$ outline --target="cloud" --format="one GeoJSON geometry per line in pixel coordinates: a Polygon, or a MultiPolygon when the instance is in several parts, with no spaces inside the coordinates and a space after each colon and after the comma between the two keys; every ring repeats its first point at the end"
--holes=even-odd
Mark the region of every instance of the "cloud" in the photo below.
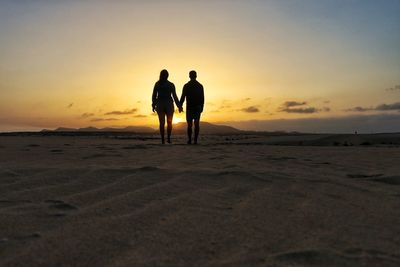
{"type": "Polygon", "coordinates": [[[287,101],[283,103],[282,106],[288,108],[298,106],[302,106],[307,104],[307,102],[303,102],[291,101],[287,101]]]}
{"type": "Polygon", "coordinates": [[[94,113],[83,113],[81,116],[81,118],[88,118],[94,116],[94,113]]]}
{"type": "Polygon", "coordinates": [[[120,119],[112,118],[95,118],[91,119],[91,122],[95,122],[110,121],[117,121],[120,119]]]}
{"type": "Polygon", "coordinates": [[[387,88],[386,91],[391,91],[392,92],[396,91],[400,91],[400,85],[395,85],[395,86],[391,88],[387,88]]]}
{"type": "Polygon", "coordinates": [[[240,110],[247,113],[255,113],[260,112],[259,108],[255,106],[251,106],[247,107],[240,110]]]}
{"type": "Polygon", "coordinates": [[[129,115],[133,114],[137,112],[137,109],[135,108],[131,109],[128,109],[124,111],[113,111],[105,113],[104,115],[129,115]]]}
{"type": "Polygon", "coordinates": [[[231,108],[231,105],[223,105],[218,108],[220,109],[227,109],[231,108]]]}
{"type": "Polygon", "coordinates": [[[357,112],[376,111],[391,111],[395,110],[400,111],[400,102],[394,102],[396,103],[388,104],[381,104],[375,107],[362,107],[358,106],[353,108],[347,109],[344,111],[357,112]]]}
{"type": "Polygon", "coordinates": [[[373,109],[371,108],[366,108],[358,106],[356,106],[356,107],[344,110],[350,112],[363,112],[368,111],[373,109]]]}
{"type": "Polygon", "coordinates": [[[144,118],[148,117],[145,115],[139,114],[134,116],[136,118],[144,118]]]}
{"type": "Polygon", "coordinates": [[[285,101],[279,109],[280,112],[292,113],[305,114],[309,114],[321,112],[322,111],[327,112],[331,111],[329,107],[324,107],[321,109],[320,109],[313,107],[307,107],[307,102],[303,101],[304,102],[292,101],[285,101]]]}
{"type": "Polygon", "coordinates": [[[65,107],[69,109],[73,107],[74,103],[70,103],[70,104],[65,107]]]}
{"type": "Polygon", "coordinates": [[[307,114],[316,113],[321,111],[314,107],[307,107],[305,108],[285,108],[280,110],[280,111],[290,113],[294,113],[307,114]]]}
{"type": "Polygon", "coordinates": [[[400,110],[400,102],[395,102],[397,103],[387,104],[383,104],[379,105],[374,109],[377,110],[381,111],[396,110],[400,110]]]}

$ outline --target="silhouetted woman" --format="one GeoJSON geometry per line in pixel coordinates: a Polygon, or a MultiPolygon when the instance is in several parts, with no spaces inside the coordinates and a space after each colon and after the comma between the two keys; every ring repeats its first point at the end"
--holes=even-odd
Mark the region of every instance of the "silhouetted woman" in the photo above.
{"type": "Polygon", "coordinates": [[[165,129],[165,118],[167,118],[167,142],[171,143],[172,122],[173,118],[174,108],[174,100],[180,111],[181,109],[180,103],[176,94],[175,88],[174,84],[167,80],[169,75],[168,71],[164,69],[160,72],[160,76],[159,81],[156,82],[153,90],[152,99],[152,105],[153,113],[156,109],[158,115],[160,126],[159,126],[162,143],[163,144],[165,143],[165,139],[164,135],[165,129]]]}

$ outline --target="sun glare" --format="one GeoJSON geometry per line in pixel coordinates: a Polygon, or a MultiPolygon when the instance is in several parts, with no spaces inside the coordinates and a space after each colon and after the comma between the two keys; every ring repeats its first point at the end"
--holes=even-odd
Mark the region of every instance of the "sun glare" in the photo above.
{"type": "Polygon", "coordinates": [[[181,122],[182,122],[182,118],[178,117],[174,117],[173,120],[173,124],[177,124],[181,122]]]}

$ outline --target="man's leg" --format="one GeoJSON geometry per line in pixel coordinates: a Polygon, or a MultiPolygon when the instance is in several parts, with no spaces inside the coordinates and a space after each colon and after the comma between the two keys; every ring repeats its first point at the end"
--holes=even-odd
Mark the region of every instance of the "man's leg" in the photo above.
{"type": "Polygon", "coordinates": [[[188,125],[187,130],[188,140],[188,144],[191,144],[192,142],[192,128],[193,124],[191,120],[189,121],[188,119],[187,124],[188,125]]]}
{"type": "Polygon", "coordinates": [[[194,144],[197,144],[198,138],[200,127],[200,121],[199,119],[195,119],[194,121],[195,125],[195,131],[194,144]]]}
{"type": "Polygon", "coordinates": [[[165,129],[165,114],[163,112],[159,112],[158,114],[159,120],[159,129],[161,137],[162,144],[165,144],[165,139],[164,135],[165,129]]]}
{"type": "Polygon", "coordinates": [[[173,114],[169,114],[171,115],[167,115],[167,142],[170,143],[171,143],[171,139],[169,138],[171,138],[172,128],[173,114]]]}

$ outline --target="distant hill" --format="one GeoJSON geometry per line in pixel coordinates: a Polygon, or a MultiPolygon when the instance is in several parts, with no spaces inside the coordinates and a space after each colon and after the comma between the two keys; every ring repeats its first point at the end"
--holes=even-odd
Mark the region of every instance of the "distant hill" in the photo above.
{"type": "Polygon", "coordinates": [[[110,127],[102,128],[91,127],[79,128],[70,128],[60,127],[54,130],[43,129],[41,132],[83,132],[81,133],[88,132],[123,132],[144,133],[155,133],[156,130],[150,127],[140,126],[127,126],[129,127],[121,128],[114,128],[110,127]]]}
{"type": "MultiPolygon", "coordinates": [[[[201,134],[237,134],[242,133],[242,131],[238,129],[229,126],[212,124],[207,122],[201,122],[200,125],[200,130],[201,134]]],[[[181,122],[179,123],[174,125],[173,128],[173,133],[180,134],[186,134],[187,130],[187,123],[185,122],[181,122]]]]}
{"type": "MultiPolygon", "coordinates": [[[[60,127],[54,130],[43,129],[41,132],[50,132],[55,133],[60,132],[73,132],[82,133],[105,132],[124,132],[141,133],[145,133],[149,134],[158,133],[158,130],[154,129],[150,127],[142,126],[130,126],[122,128],[115,128],[111,127],[103,128],[90,127],[80,128],[72,128],[60,127]]],[[[229,126],[212,124],[207,122],[201,122],[200,128],[202,134],[238,134],[244,132],[237,129],[229,126]]],[[[186,134],[187,126],[186,122],[181,122],[173,126],[173,134],[186,134]]]]}

